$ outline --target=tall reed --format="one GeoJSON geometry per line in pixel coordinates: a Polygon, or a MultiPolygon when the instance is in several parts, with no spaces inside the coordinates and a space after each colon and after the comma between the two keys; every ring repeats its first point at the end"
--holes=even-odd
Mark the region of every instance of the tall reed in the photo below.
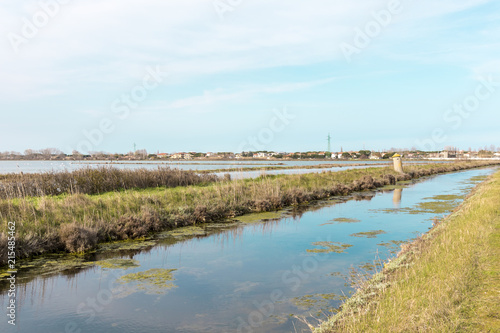
{"type": "Polygon", "coordinates": [[[155,170],[142,169],[124,170],[106,167],[98,168],[85,168],[70,172],[52,172],[28,174],[12,174],[0,175],[0,198],[5,199],[65,194],[100,194],[106,192],[136,188],[140,189],[163,186],[167,187],[186,186],[219,181],[220,178],[212,174],[198,174],[190,170],[182,170],[165,167],[159,167],[155,170]]]}

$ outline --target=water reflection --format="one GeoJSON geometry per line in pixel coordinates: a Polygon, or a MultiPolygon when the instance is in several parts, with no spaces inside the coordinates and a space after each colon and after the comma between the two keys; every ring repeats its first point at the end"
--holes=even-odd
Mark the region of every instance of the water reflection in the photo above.
{"type": "Polygon", "coordinates": [[[393,204],[394,208],[398,208],[397,209],[401,208],[401,202],[403,189],[402,188],[398,188],[394,190],[393,199],[393,204]]]}

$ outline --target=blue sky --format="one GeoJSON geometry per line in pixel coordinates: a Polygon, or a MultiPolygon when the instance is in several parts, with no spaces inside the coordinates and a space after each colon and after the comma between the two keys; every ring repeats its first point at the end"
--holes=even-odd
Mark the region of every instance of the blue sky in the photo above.
{"type": "Polygon", "coordinates": [[[84,151],[128,152],[134,144],[151,152],[200,151],[235,151],[254,148],[281,151],[326,150],[326,136],[331,133],[333,150],[401,148],[440,149],[449,146],[478,148],[493,144],[500,146],[498,126],[500,119],[500,2],[484,0],[362,0],[358,1],[336,0],[283,1],[263,0],[141,0],[52,0],[32,1],[4,0],[0,6],[0,111],[0,151],[19,151],[55,147],[68,153],[75,149],[84,151]],[[357,51],[346,56],[346,45],[357,51]],[[277,114],[287,115],[284,121],[277,114]],[[122,102],[129,96],[130,104],[122,102]]]}

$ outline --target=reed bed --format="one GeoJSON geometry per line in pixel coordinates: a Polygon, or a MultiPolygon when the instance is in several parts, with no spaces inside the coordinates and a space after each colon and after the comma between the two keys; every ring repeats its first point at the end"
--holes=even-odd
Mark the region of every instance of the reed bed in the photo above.
{"type": "Polygon", "coordinates": [[[84,168],[70,172],[52,172],[28,174],[21,173],[0,175],[0,199],[7,199],[40,196],[50,196],[64,194],[99,194],[112,191],[131,189],[141,189],[161,186],[165,187],[188,186],[214,182],[222,179],[212,174],[198,174],[190,170],[182,170],[165,167],[159,167],[155,170],[144,169],[124,170],[106,167],[98,168],[84,168]]]}
{"type": "MultiPolygon", "coordinates": [[[[265,176],[255,179],[229,180],[186,186],[169,187],[164,186],[141,189],[136,188],[98,194],[67,193],[54,196],[27,196],[0,200],[0,222],[3,230],[7,230],[8,221],[15,221],[17,225],[17,257],[22,258],[44,253],[57,251],[80,252],[92,249],[100,242],[144,237],[155,232],[198,223],[208,223],[253,212],[261,212],[278,210],[288,206],[299,205],[315,200],[371,189],[395,183],[399,180],[408,180],[424,176],[491,165],[485,162],[469,162],[471,163],[439,164],[405,167],[406,174],[398,174],[390,168],[373,168],[300,175],[287,175],[265,176]]],[[[0,251],[6,250],[4,234],[0,234],[0,251]]],[[[0,265],[5,264],[6,252],[0,252],[0,265]]]]}

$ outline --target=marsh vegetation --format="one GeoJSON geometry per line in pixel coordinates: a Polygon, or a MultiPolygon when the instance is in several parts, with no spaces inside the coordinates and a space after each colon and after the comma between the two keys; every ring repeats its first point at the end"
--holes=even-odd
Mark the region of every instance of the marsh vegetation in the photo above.
{"type": "MultiPolygon", "coordinates": [[[[408,180],[440,173],[480,167],[492,164],[487,162],[471,162],[467,163],[408,166],[405,174],[398,174],[390,168],[372,168],[315,174],[263,176],[256,179],[210,181],[212,176],[203,177],[183,172],[160,170],[151,173],[144,171],[91,170],[81,171],[90,178],[87,188],[88,193],[67,193],[56,195],[47,195],[49,187],[33,184],[32,189],[46,189],[42,191],[34,191],[34,196],[23,195],[0,199],[0,219],[5,231],[8,221],[16,221],[18,226],[17,243],[18,258],[23,258],[38,254],[57,251],[82,252],[95,248],[99,243],[120,240],[143,238],[152,233],[184,226],[192,226],[198,223],[211,223],[251,213],[266,212],[275,212],[285,207],[302,205],[314,201],[395,184],[399,181],[408,180]],[[122,175],[126,179],[138,179],[137,183],[120,180],[122,175]],[[95,175],[108,179],[102,185],[100,180],[96,180],[95,175]]],[[[5,234],[0,234],[0,248],[7,250],[5,234]]],[[[0,250],[0,263],[5,264],[6,251],[0,250]]],[[[3,180],[11,185],[14,176],[10,175],[3,180]]],[[[75,174],[62,176],[62,179],[75,179],[75,174]]],[[[57,175],[47,175],[39,179],[51,179],[57,175]]],[[[74,184],[65,188],[70,190],[74,184]]]]}

